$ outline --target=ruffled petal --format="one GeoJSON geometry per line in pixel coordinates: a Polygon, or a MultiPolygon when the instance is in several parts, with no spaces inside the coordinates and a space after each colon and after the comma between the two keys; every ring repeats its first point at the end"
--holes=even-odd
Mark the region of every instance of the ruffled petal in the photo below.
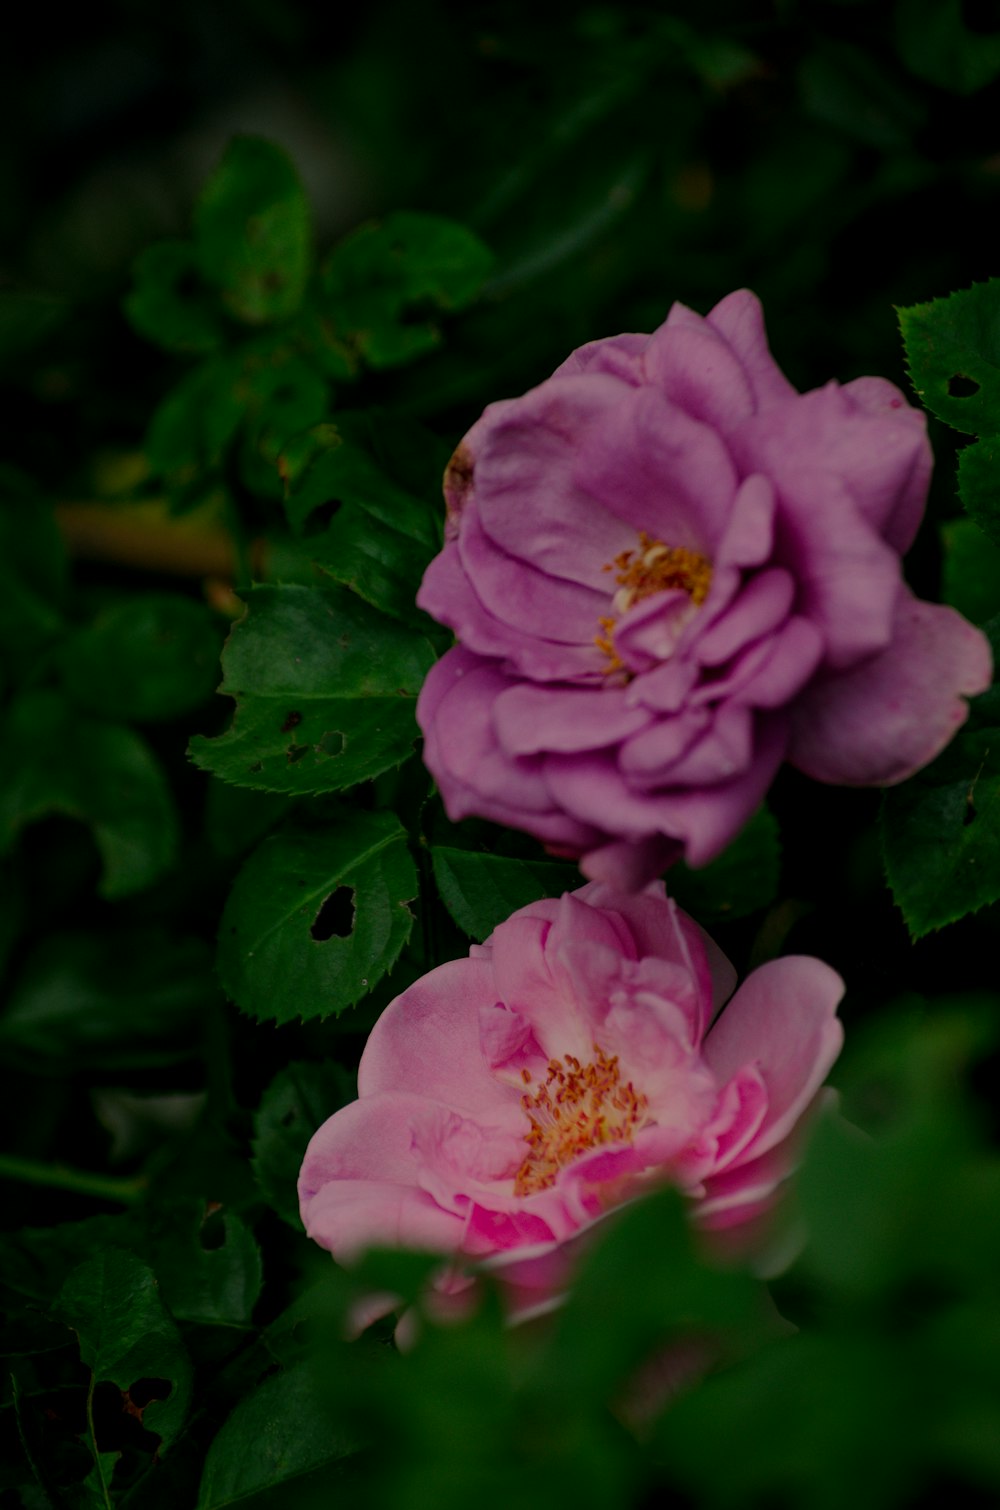
{"type": "Polygon", "coordinates": [[[992,655],[987,638],[949,607],[919,601],[906,592],[897,610],[893,638],[889,648],[849,671],[814,684],[800,698],[795,708],[789,760],[815,779],[846,785],[885,785],[900,782],[934,758],[943,749],[969,714],[965,698],[986,691],[992,680],[992,655]]]}

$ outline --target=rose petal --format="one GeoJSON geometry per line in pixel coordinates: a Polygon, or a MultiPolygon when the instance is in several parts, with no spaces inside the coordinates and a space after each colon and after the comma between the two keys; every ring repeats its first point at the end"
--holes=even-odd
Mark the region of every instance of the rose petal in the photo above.
{"type": "Polygon", "coordinates": [[[966,698],[986,691],[992,680],[992,656],[987,638],[949,607],[922,602],[905,593],[897,610],[892,643],[886,650],[845,673],[813,685],[796,704],[789,760],[815,779],[849,785],[892,784],[903,780],[937,756],[968,716],[966,698]]]}

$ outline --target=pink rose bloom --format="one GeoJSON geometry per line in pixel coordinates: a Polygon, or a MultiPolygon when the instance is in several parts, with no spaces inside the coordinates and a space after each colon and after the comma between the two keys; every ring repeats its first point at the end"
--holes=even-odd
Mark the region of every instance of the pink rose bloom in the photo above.
{"type": "MultiPolygon", "coordinates": [[[[748,1231],[772,1205],[795,1162],[798,1132],[842,1043],[835,1011],[844,987],[835,971],[813,957],[783,957],[754,971],[716,1018],[735,981],[734,971],[709,938],[653,883],[642,893],[622,893],[592,882],[573,894],[523,907],[465,958],[440,966],[397,997],[378,1019],[360,1062],[358,1100],[335,1113],[312,1137],[298,1182],[302,1217],[307,1233],[345,1263],[369,1246],[405,1246],[488,1263],[497,1268],[515,1312],[546,1304],[565,1284],[574,1247],[608,1210],[656,1185],[673,1184],[688,1196],[702,1228],[748,1231]]],[[[439,1283],[443,1294],[460,1292],[468,1278],[446,1268],[439,1283]]]]}
{"type": "Polygon", "coordinates": [[[815,779],[854,786],[898,783],[938,753],[967,715],[965,699],[990,685],[991,659],[986,638],[950,608],[916,600],[902,581],[900,562],[921,522],[932,461],[922,416],[884,379],[866,378],[798,394],[769,354],[759,301],[740,290],[702,318],[678,303],[653,335],[623,335],[581,347],[548,379],[522,397],[490,405],[459,446],[445,476],[447,544],[428,569],[417,601],[460,640],[430,672],[418,705],[427,761],[452,819],[474,814],[527,830],[558,851],[580,857],[589,877],[635,888],[679,856],[702,866],[730,841],[757,807],[784,758],[815,779]]]}

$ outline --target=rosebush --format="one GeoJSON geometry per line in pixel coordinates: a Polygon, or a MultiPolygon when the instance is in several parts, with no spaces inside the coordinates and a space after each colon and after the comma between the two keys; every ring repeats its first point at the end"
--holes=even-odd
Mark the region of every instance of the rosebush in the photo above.
{"type": "MultiPolygon", "coordinates": [[[[306,1232],[344,1262],[373,1245],[399,1245],[494,1262],[516,1310],[546,1303],[565,1281],[575,1239],[611,1208],[656,1184],[673,1183],[689,1196],[699,1226],[732,1235],[737,1228],[750,1233],[772,1205],[795,1160],[797,1134],[842,1043],[836,1010],[844,985],[833,969],[811,957],[786,957],[752,972],[716,1020],[736,981],[731,965],[699,927],[667,898],[659,882],[634,895],[591,882],[576,892],[521,908],[465,959],[444,963],[396,997],[375,1025],[359,1065],[359,1098],[326,1120],[309,1144],[298,1187],[306,1232]]],[[[439,1279],[444,1293],[460,1291],[470,1281],[456,1270],[439,1279]]]]}
{"type": "Polygon", "coordinates": [[[427,760],[452,819],[475,814],[528,830],[556,851],[580,857],[585,875],[621,886],[638,886],[679,857],[701,866],[721,851],[756,809],[784,758],[820,781],[852,785],[896,784],[932,759],[966,717],[966,698],[990,684],[991,656],[985,637],[951,608],[915,599],[903,581],[899,562],[920,525],[932,463],[923,418],[887,380],[868,377],[799,394],[768,352],[761,308],[754,294],[739,290],[702,318],[678,303],[653,336],[623,335],[584,346],[524,397],[492,404],[461,442],[446,472],[447,544],[425,574],[418,602],[459,638],[428,676],[418,707],[427,760]]]}

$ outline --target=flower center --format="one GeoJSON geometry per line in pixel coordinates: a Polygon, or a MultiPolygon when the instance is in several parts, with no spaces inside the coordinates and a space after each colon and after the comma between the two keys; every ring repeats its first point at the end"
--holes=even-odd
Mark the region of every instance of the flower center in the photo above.
{"type": "MultiPolygon", "coordinates": [[[[644,1122],[648,1101],[630,1082],[621,1083],[617,1056],[608,1056],[595,1044],[593,1061],[583,1065],[573,1054],[548,1061],[546,1081],[533,1092],[525,1092],[520,1099],[531,1127],[524,1137],[529,1150],[515,1178],[514,1195],[526,1196],[552,1186],[560,1170],[585,1152],[603,1144],[631,1142],[633,1131],[644,1122]]],[[[531,1085],[531,1073],[525,1069],[522,1073],[525,1084],[531,1085]]]]}
{"type": "Polygon", "coordinates": [[[643,599],[668,590],[681,590],[687,593],[694,607],[699,607],[708,594],[712,578],[712,564],[706,557],[686,547],[668,545],[642,531],[639,537],[639,549],[623,552],[601,569],[606,572],[615,571],[618,588],[612,600],[613,616],[599,618],[601,633],[595,637],[595,644],[609,659],[608,673],[626,669],[614,645],[614,629],[618,618],[643,599]]]}

